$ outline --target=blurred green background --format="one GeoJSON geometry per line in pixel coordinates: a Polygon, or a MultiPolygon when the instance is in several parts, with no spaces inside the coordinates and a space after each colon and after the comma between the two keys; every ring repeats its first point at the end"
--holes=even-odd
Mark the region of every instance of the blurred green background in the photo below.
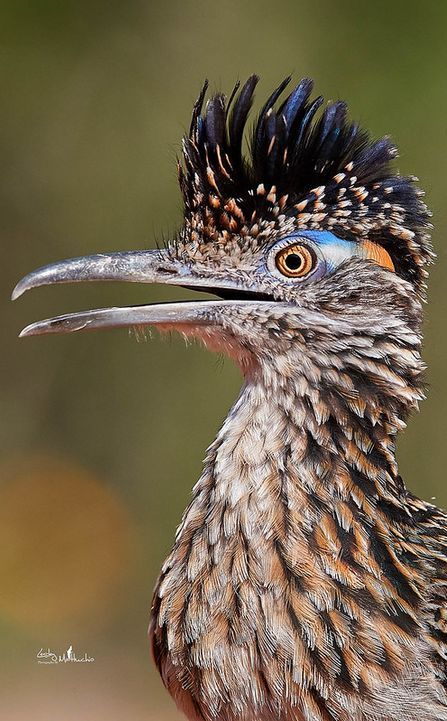
{"type": "Polygon", "coordinates": [[[35,291],[11,306],[7,297],[16,280],[36,266],[65,257],[100,251],[149,247],[178,227],[182,212],[173,163],[195,98],[205,75],[215,89],[230,90],[236,80],[256,71],[262,75],[259,99],[287,74],[312,76],[326,98],[346,98],[352,114],[377,136],[389,132],[400,145],[399,169],[419,176],[434,214],[437,264],[432,273],[426,323],[425,358],[428,364],[429,396],[400,443],[401,472],[412,490],[447,507],[445,476],[445,332],[447,258],[442,236],[446,221],[447,4],[437,0],[360,3],[355,0],[208,2],[184,0],[108,2],[75,0],[2,0],[0,21],[2,105],[1,130],[2,297],[0,519],[0,609],[2,709],[8,720],[174,720],[180,718],[150,663],[146,632],[152,588],[201,465],[201,459],[238,390],[241,378],[231,364],[177,338],[139,342],[125,331],[18,341],[17,332],[30,321],[70,310],[178,297],[171,290],[110,284],[49,288],[35,291]],[[37,665],[36,654],[42,646],[62,654],[71,643],[78,656],[86,652],[96,660],[93,664],[37,665]]]}

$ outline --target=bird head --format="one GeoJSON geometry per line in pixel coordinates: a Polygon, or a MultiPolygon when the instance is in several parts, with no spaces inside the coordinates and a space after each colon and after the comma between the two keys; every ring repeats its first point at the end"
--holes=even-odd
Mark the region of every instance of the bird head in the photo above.
{"type": "Polygon", "coordinates": [[[322,97],[311,100],[312,82],[305,78],[283,99],[289,77],[267,98],[248,139],[245,131],[258,78],[252,75],[241,89],[238,83],[229,98],[217,93],[204,104],[207,88],[206,82],[194,107],[190,130],[183,142],[183,156],[177,167],[184,204],[184,223],[175,240],[162,249],[103,254],[59,262],[30,273],[15,287],[14,298],[28,289],[45,284],[99,280],[120,280],[148,283],[166,283],[213,293],[215,300],[157,304],[128,308],[109,308],[66,315],[29,325],[21,334],[63,333],[104,327],[153,325],[200,337],[209,347],[230,353],[248,373],[275,368],[282,379],[293,374],[298,366],[308,365],[311,373],[328,364],[342,372],[340,354],[343,349],[346,357],[364,346],[393,364],[401,363],[394,349],[414,349],[419,341],[420,307],[428,265],[432,257],[428,231],[428,213],[413,177],[402,177],[391,168],[397,150],[387,137],[373,142],[357,124],[349,122],[344,102],[330,102],[321,113],[322,97]]]}

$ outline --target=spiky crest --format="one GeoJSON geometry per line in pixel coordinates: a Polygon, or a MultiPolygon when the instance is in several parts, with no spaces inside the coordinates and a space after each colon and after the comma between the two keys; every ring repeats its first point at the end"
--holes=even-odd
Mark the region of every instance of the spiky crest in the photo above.
{"type": "Polygon", "coordinates": [[[291,78],[286,78],[271,95],[260,111],[252,132],[248,156],[244,155],[243,140],[259,77],[252,75],[242,87],[237,83],[228,101],[222,93],[212,95],[202,113],[208,85],[206,81],[194,107],[189,135],[183,139],[184,166],[179,162],[179,179],[185,206],[186,229],[202,242],[227,238],[235,235],[256,237],[263,226],[280,228],[282,222],[293,218],[297,228],[328,229],[341,236],[355,240],[367,238],[384,246],[393,259],[397,273],[413,283],[417,293],[423,293],[427,265],[433,257],[429,236],[428,210],[421,199],[422,192],[415,185],[416,178],[401,176],[390,166],[398,151],[387,136],[374,142],[358,125],[347,120],[347,106],[343,101],[329,102],[318,120],[317,112],[323,102],[322,96],[310,101],[313,84],[310,79],[303,79],[277,108],[279,99],[291,78]]]}

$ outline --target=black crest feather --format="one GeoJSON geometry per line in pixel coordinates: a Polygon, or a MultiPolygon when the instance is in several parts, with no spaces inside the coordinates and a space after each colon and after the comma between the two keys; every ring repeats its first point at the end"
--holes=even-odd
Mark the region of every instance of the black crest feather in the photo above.
{"type": "Polygon", "coordinates": [[[347,106],[343,101],[330,102],[317,119],[324,98],[310,99],[314,83],[308,78],[303,79],[278,106],[279,100],[290,81],[289,76],[275,89],[262,107],[249,138],[249,152],[244,156],[243,140],[259,77],[251,75],[242,87],[236,85],[228,102],[222,93],[211,96],[203,110],[208,83],[205,83],[194,107],[189,135],[183,140],[184,168],[179,164],[179,177],[184,200],[187,226],[202,234],[204,241],[215,238],[221,231],[248,234],[251,226],[274,220],[278,225],[283,217],[296,216],[298,227],[330,228],[341,236],[357,239],[365,237],[386,247],[394,260],[397,272],[414,283],[417,290],[422,289],[426,265],[432,257],[428,234],[428,213],[412,177],[400,177],[390,166],[398,151],[388,137],[372,142],[367,133],[347,118],[347,106]]]}

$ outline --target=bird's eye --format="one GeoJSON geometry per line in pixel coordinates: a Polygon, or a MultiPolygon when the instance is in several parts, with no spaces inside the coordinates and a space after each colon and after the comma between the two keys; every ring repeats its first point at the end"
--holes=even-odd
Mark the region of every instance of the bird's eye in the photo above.
{"type": "Polygon", "coordinates": [[[314,268],[317,260],[315,254],[306,246],[299,244],[295,244],[281,248],[275,257],[275,264],[277,269],[285,276],[291,278],[300,278],[308,275],[314,268]]]}

